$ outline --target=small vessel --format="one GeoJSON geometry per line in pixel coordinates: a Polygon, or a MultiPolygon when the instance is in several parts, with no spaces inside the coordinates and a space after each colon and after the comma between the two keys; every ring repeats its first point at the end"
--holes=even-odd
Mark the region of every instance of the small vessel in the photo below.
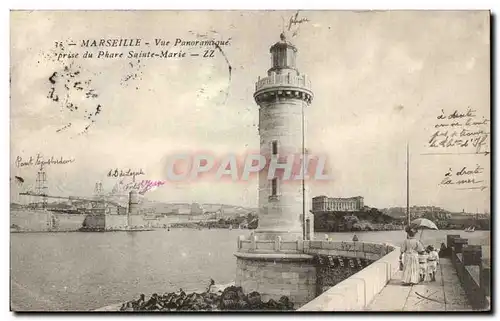
{"type": "Polygon", "coordinates": [[[466,232],[474,232],[475,231],[475,227],[473,226],[471,226],[463,230],[466,232]]]}

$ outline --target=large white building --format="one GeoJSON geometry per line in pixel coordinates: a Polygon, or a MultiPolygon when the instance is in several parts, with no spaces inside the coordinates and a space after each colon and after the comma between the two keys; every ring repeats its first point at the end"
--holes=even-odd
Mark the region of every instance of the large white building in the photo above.
{"type": "Polygon", "coordinates": [[[363,197],[359,196],[347,198],[335,198],[324,196],[319,196],[312,199],[312,211],[316,213],[317,212],[341,211],[348,212],[352,212],[361,210],[364,206],[364,201],[363,197]]]}

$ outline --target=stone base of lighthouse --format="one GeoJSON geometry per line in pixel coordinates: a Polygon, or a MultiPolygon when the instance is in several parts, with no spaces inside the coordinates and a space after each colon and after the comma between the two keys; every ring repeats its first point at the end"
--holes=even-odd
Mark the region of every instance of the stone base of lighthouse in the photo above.
{"type": "MultiPolygon", "coordinates": [[[[280,231],[276,229],[260,229],[253,232],[249,239],[242,236],[238,237],[238,252],[234,253],[237,258],[236,279],[235,286],[241,286],[245,294],[256,291],[260,293],[264,301],[271,299],[278,301],[283,296],[287,296],[294,304],[294,308],[297,309],[314,299],[318,293],[316,277],[317,273],[316,266],[313,262],[313,256],[304,253],[304,242],[301,232],[280,231]]],[[[314,221],[313,216],[309,214],[306,219],[306,240],[312,240],[314,233],[314,221]]]]}
{"type": "MultiPolygon", "coordinates": [[[[263,252],[236,252],[237,262],[236,279],[235,286],[241,286],[245,294],[255,291],[260,293],[263,301],[267,301],[270,299],[277,301],[283,296],[287,296],[294,305],[295,310],[299,308],[316,297],[317,291],[316,272],[316,268],[313,262],[313,256],[301,253],[284,253],[267,251],[263,252]]],[[[276,242],[260,241],[258,246],[263,247],[267,244],[274,246],[276,242]]],[[[289,247],[293,247],[293,243],[289,243],[289,247]]]]}

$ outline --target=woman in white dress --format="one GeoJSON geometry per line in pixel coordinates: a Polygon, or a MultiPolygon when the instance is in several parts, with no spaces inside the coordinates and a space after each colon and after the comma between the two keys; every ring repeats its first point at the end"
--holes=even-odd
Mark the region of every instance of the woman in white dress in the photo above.
{"type": "Polygon", "coordinates": [[[404,253],[403,270],[402,281],[403,285],[414,285],[419,283],[420,279],[420,274],[419,257],[418,253],[424,251],[424,247],[419,240],[415,239],[416,229],[411,228],[407,227],[406,229],[407,235],[407,239],[403,243],[401,248],[400,261],[404,253]]]}

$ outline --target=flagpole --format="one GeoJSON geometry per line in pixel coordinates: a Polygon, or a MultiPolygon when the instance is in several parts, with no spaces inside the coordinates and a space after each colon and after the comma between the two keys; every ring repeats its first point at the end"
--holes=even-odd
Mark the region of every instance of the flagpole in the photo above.
{"type": "Polygon", "coordinates": [[[410,224],[410,219],[409,200],[409,145],[407,142],[406,155],[407,161],[406,159],[407,169],[406,168],[407,175],[407,192],[407,213],[408,227],[410,224]]]}
{"type": "Polygon", "coordinates": [[[305,209],[306,211],[305,198],[305,163],[306,159],[305,158],[305,130],[304,103],[302,103],[302,177],[302,190],[303,220],[302,224],[303,226],[303,240],[306,240],[306,214],[305,209]]]}

